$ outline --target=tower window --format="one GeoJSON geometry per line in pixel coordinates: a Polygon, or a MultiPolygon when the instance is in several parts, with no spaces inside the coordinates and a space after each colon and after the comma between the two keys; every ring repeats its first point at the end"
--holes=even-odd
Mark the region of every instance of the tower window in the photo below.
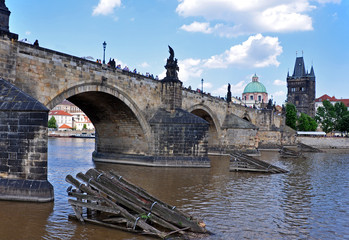
{"type": "Polygon", "coordinates": [[[253,100],[253,96],[251,94],[250,99],[251,100],[253,100]]]}
{"type": "Polygon", "coordinates": [[[258,99],[258,101],[261,101],[261,96],[259,94],[258,99]]]}

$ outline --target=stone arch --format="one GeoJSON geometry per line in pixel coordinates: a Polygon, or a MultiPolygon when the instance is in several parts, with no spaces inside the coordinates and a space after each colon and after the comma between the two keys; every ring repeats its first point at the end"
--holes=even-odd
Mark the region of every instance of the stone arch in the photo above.
{"type": "Polygon", "coordinates": [[[189,112],[204,119],[205,120],[210,124],[209,128],[208,143],[209,146],[219,145],[220,144],[220,140],[221,132],[219,120],[210,108],[204,105],[200,104],[190,107],[187,111],[189,112]]]}
{"type": "Polygon", "coordinates": [[[142,113],[133,100],[125,93],[116,87],[105,84],[101,85],[92,83],[79,85],[70,88],[54,97],[46,106],[51,109],[65,99],[69,100],[85,112],[95,126],[96,132],[96,145],[94,155],[103,158],[113,158],[124,157],[127,155],[149,155],[151,151],[153,142],[151,135],[151,130],[149,125],[142,113]]]}

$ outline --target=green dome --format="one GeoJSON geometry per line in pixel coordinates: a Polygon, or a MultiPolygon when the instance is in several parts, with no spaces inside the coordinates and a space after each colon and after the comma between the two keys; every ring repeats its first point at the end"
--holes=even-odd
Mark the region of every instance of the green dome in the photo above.
{"type": "Polygon", "coordinates": [[[245,88],[243,92],[244,93],[256,93],[254,92],[263,93],[267,93],[265,86],[261,83],[257,81],[253,81],[255,82],[250,82],[245,88]]]}

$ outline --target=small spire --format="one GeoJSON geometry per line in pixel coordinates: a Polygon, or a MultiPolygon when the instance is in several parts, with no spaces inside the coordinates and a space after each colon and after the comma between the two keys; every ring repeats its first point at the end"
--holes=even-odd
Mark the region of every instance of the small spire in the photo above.
{"type": "Polygon", "coordinates": [[[314,69],[312,65],[309,75],[312,77],[315,77],[314,69]]]}

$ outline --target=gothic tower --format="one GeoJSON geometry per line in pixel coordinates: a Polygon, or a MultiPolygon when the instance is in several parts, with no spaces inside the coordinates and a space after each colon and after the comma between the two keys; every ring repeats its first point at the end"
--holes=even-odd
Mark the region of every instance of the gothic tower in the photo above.
{"type": "Polygon", "coordinates": [[[0,30],[9,32],[9,20],[10,12],[6,6],[5,4],[5,0],[0,0],[0,30]]]}
{"type": "Polygon", "coordinates": [[[18,35],[10,32],[9,29],[9,21],[10,13],[11,13],[7,7],[6,8],[5,0],[0,0],[0,36],[7,36],[8,38],[17,40],[18,39],[18,35]]]}
{"type": "Polygon", "coordinates": [[[313,66],[312,66],[309,74],[305,69],[303,57],[297,57],[296,60],[293,75],[291,76],[287,75],[287,86],[288,90],[287,97],[287,102],[294,104],[299,112],[305,113],[312,117],[316,116],[315,115],[315,76],[313,66]]]}

